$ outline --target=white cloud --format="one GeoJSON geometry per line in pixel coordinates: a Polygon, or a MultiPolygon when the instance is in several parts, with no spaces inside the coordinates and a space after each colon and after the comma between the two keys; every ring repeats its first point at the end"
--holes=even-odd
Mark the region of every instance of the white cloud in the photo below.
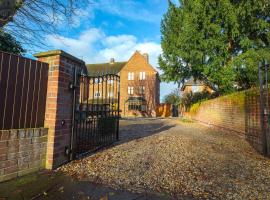
{"type": "Polygon", "coordinates": [[[92,28],[81,33],[78,38],[72,38],[60,36],[56,36],[48,35],[47,38],[50,45],[51,46],[56,49],[62,49],[75,56],[82,59],[87,63],[93,63],[108,62],[110,58],[115,58],[116,61],[127,61],[136,50],[149,54],[150,62],[153,66],[157,66],[157,56],[161,53],[161,49],[160,44],[153,42],[149,41],[143,42],[139,42],[135,36],[131,35],[122,35],[110,36],[104,34],[100,29],[92,28]]]}
{"type": "Polygon", "coordinates": [[[71,26],[74,28],[76,28],[80,26],[83,22],[87,20],[89,24],[90,22],[90,21],[94,19],[95,15],[94,16],[94,11],[91,5],[92,4],[87,5],[86,7],[77,9],[72,17],[71,22],[71,26]]]}

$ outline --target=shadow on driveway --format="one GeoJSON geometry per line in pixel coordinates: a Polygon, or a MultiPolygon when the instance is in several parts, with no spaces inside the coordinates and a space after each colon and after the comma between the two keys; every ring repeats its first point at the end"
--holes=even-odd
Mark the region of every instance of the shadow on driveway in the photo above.
{"type": "Polygon", "coordinates": [[[54,200],[97,200],[143,200],[149,199],[158,200],[165,200],[170,198],[165,195],[144,194],[134,193],[127,191],[119,190],[115,190],[109,187],[104,186],[86,181],[77,181],[68,176],[62,174],[57,172],[47,171],[43,171],[24,176],[4,183],[0,183],[0,200],[39,200],[43,199],[54,200]]]}
{"type": "Polygon", "coordinates": [[[143,118],[145,119],[140,118],[137,118],[133,119],[124,119],[120,120],[119,140],[116,144],[116,145],[128,142],[134,140],[139,139],[163,132],[168,130],[176,126],[175,124],[168,124],[168,120],[158,120],[154,118],[143,118]]]}

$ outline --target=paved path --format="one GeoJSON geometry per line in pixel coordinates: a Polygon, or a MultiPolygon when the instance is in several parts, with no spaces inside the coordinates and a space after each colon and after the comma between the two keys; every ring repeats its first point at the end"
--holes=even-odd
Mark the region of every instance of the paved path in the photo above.
{"type": "Polygon", "coordinates": [[[121,120],[120,140],[115,146],[78,161],[75,161],[61,168],[63,172],[81,180],[85,180],[110,186],[116,189],[120,188],[137,192],[155,192],[164,195],[169,195],[175,199],[209,199],[270,199],[270,160],[261,156],[251,148],[244,138],[232,133],[227,133],[211,129],[197,123],[183,122],[167,119],[136,119],[132,120],[121,120]]]}

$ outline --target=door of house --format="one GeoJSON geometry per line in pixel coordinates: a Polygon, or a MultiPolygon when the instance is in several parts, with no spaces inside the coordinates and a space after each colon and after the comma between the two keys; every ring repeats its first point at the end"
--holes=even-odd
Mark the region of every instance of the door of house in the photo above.
{"type": "Polygon", "coordinates": [[[72,133],[73,157],[78,157],[90,152],[94,151],[111,144],[118,139],[119,129],[119,108],[120,86],[120,79],[119,75],[109,74],[108,75],[96,76],[90,76],[80,75],[77,81],[78,89],[74,93],[73,114],[74,112],[72,133]]]}

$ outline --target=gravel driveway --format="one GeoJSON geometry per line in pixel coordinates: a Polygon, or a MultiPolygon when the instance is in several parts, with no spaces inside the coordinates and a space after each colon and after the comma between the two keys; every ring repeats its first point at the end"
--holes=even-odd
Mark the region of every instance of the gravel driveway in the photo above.
{"type": "Polygon", "coordinates": [[[270,159],[265,158],[254,151],[246,141],[238,135],[231,133],[218,131],[197,123],[185,122],[174,119],[131,119],[120,121],[120,141],[112,147],[80,160],[74,161],[62,167],[60,170],[81,180],[86,180],[104,184],[117,188],[127,189],[138,192],[157,192],[163,194],[169,194],[172,198],[177,199],[185,198],[192,199],[270,199],[270,159]]]}

